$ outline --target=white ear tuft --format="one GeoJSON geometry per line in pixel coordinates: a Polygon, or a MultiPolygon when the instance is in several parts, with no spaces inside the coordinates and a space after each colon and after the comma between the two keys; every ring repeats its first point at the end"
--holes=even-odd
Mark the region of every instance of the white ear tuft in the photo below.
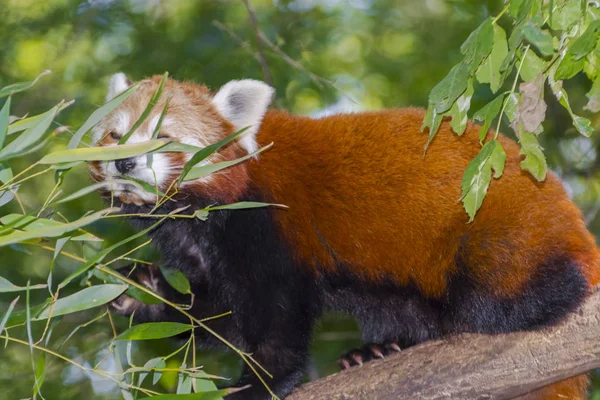
{"type": "Polygon", "coordinates": [[[126,90],[132,85],[132,82],[128,79],[124,73],[120,72],[113,75],[110,79],[108,87],[108,92],[106,96],[106,101],[108,101],[115,97],[126,90]]]}
{"type": "Polygon", "coordinates": [[[256,151],[258,147],[256,140],[256,135],[259,129],[263,117],[274,94],[274,89],[261,81],[247,79],[245,80],[237,80],[231,81],[224,85],[213,97],[213,102],[220,114],[233,124],[236,130],[239,130],[249,126],[239,139],[240,145],[250,153],[256,151]]]}

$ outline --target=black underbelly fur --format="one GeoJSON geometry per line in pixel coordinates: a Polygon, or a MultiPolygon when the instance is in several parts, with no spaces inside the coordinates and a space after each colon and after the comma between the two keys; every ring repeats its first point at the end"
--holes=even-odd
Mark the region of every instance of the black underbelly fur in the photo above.
{"type": "MultiPolygon", "coordinates": [[[[522,293],[516,298],[497,298],[488,290],[476,286],[470,278],[466,266],[459,266],[460,274],[448,278],[448,293],[441,299],[426,299],[415,286],[400,287],[391,281],[370,283],[340,265],[337,273],[322,273],[317,277],[308,267],[294,264],[289,248],[281,239],[273,222],[272,213],[286,211],[266,208],[244,210],[224,210],[211,212],[207,221],[192,219],[166,220],[149,234],[161,252],[163,265],[181,270],[190,281],[195,297],[192,313],[197,317],[204,318],[232,311],[231,315],[206,323],[242,350],[251,353],[274,377],[266,382],[280,398],[285,397],[302,378],[308,361],[308,347],[315,320],[327,309],[345,312],[358,319],[366,343],[396,342],[406,347],[449,334],[461,332],[495,333],[538,328],[558,321],[581,302],[586,292],[586,282],[576,266],[567,259],[550,260],[538,270],[522,293]]],[[[252,371],[246,368],[236,386],[251,384],[251,388],[227,397],[233,399],[271,399],[252,371]]],[[[182,319],[180,314],[165,307],[154,306],[154,312],[136,311],[137,322],[182,319]]],[[[144,229],[155,223],[156,219],[132,217],[131,221],[137,229],[144,229]]],[[[123,205],[123,213],[144,213],[152,209],[148,206],[123,205]]],[[[207,347],[220,344],[212,335],[199,333],[199,342],[207,347]]],[[[184,204],[177,202],[161,207],[160,213],[168,212],[184,204]]],[[[195,199],[189,211],[205,206],[209,202],[195,199]]],[[[255,196],[245,196],[247,200],[265,200],[255,196]]]]}

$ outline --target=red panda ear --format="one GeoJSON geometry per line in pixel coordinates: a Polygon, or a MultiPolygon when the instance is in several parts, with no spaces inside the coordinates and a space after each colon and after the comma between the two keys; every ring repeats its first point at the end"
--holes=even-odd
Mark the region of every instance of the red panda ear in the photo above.
{"type": "Polygon", "coordinates": [[[273,97],[274,89],[263,82],[248,79],[230,81],[219,90],[214,96],[212,101],[220,114],[233,124],[236,130],[238,130],[249,127],[242,135],[239,140],[239,144],[250,153],[257,150],[257,143],[255,138],[260,126],[263,117],[273,97]]]}
{"type": "Polygon", "coordinates": [[[113,75],[110,79],[108,87],[108,91],[106,97],[106,101],[108,101],[115,97],[119,94],[123,92],[131,86],[132,82],[126,77],[124,73],[120,72],[113,75]]]}

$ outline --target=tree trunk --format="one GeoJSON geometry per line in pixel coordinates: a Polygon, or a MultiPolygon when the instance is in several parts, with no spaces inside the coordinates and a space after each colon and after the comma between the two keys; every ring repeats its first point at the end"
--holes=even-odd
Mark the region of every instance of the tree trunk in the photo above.
{"type": "Polygon", "coordinates": [[[595,292],[577,311],[573,313],[560,325],[540,331],[492,335],[464,334],[442,340],[431,341],[411,348],[383,359],[369,362],[361,367],[355,367],[304,385],[298,388],[289,396],[287,400],[374,399],[508,399],[525,394],[541,387],[600,367],[600,292],[595,292]]]}

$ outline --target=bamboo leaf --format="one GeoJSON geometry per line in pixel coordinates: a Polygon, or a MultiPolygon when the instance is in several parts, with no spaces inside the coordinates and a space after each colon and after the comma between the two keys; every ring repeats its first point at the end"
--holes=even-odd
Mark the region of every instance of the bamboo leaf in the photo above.
{"type": "Polygon", "coordinates": [[[163,276],[168,283],[172,287],[182,294],[191,294],[191,290],[189,281],[183,273],[177,269],[169,268],[162,266],[161,265],[160,270],[163,276]]]}
{"type": "MultiPolygon", "coordinates": [[[[25,287],[17,286],[12,283],[6,279],[0,276],[0,293],[16,292],[21,291],[27,290],[27,287],[25,287]]],[[[38,289],[46,288],[48,286],[45,284],[39,284],[35,285],[30,285],[29,288],[33,290],[38,289]]]]}
{"type": "Polygon", "coordinates": [[[126,90],[115,97],[93,112],[90,116],[71,138],[67,146],[68,149],[73,149],[77,148],[83,136],[109,114],[134,93],[140,85],[136,84],[131,86],[126,90]]]}
{"type": "Polygon", "coordinates": [[[248,129],[250,127],[246,127],[221,140],[216,143],[209,145],[203,148],[197,152],[192,156],[188,162],[186,162],[178,179],[178,184],[180,184],[191,169],[199,163],[203,161],[218,150],[232,141],[248,129]]]}
{"type": "Polygon", "coordinates": [[[165,84],[168,78],[168,72],[165,72],[161,81],[157,89],[154,93],[146,107],[138,119],[127,133],[120,139],[118,143],[122,145],[126,143],[129,138],[139,127],[145,120],[149,115],[152,110],[158,101],[162,93],[165,84]]]}
{"type": "Polygon", "coordinates": [[[53,317],[64,315],[97,307],[105,304],[113,300],[123,293],[127,289],[128,285],[105,284],[85,288],[80,291],[73,294],[57,300],[52,310],[52,306],[48,306],[36,317],[31,320],[36,321],[46,319],[51,315],[53,317]]]}
{"type": "Polygon", "coordinates": [[[132,157],[144,154],[158,149],[164,146],[167,142],[161,139],[144,142],[107,147],[99,147],[81,148],[62,150],[51,153],[42,158],[39,162],[42,164],[53,164],[80,161],[103,161],[114,160],[132,157]]]}
{"type": "Polygon", "coordinates": [[[9,85],[0,89],[0,98],[8,96],[12,94],[27,90],[36,84],[39,79],[44,76],[50,74],[51,70],[45,70],[38,75],[33,81],[27,82],[21,82],[9,85]]]}
{"type": "Polygon", "coordinates": [[[183,180],[186,181],[200,178],[208,176],[214,173],[240,163],[249,159],[272,147],[273,143],[270,144],[261,148],[254,152],[247,155],[234,160],[192,167],[189,171],[185,176],[183,180]]]}
{"type": "Polygon", "coordinates": [[[116,337],[116,340],[148,340],[165,338],[175,336],[193,329],[193,325],[173,322],[151,322],[142,324],[135,325],[125,331],[116,337]]]}
{"type": "Polygon", "coordinates": [[[5,139],[7,135],[10,115],[11,96],[9,96],[0,111],[0,149],[2,149],[4,144],[5,139]]]}

